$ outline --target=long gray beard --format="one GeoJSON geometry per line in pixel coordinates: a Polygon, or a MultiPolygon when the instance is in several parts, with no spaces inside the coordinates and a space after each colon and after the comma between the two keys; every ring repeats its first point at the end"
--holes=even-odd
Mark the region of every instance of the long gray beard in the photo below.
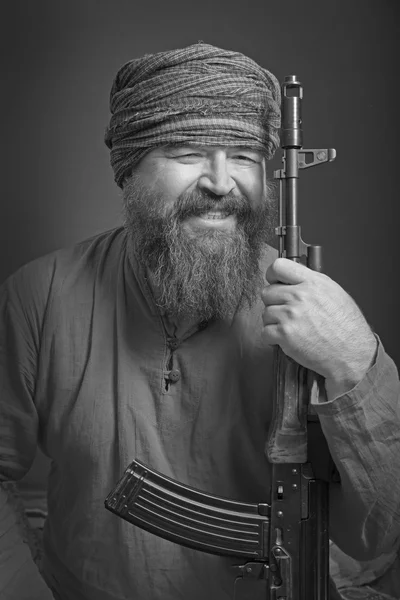
{"type": "Polygon", "coordinates": [[[271,227],[268,202],[256,211],[250,207],[248,200],[243,197],[226,196],[222,198],[211,197],[199,191],[180,195],[171,214],[164,216],[162,197],[144,188],[137,177],[133,176],[124,186],[124,225],[128,234],[128,246],[142,265],[146,266],[151,273],[151,282],[156,294],[157,303],[171,318],[186,318],[207,321],[232,317],[237,310],[252,306],[262,285],[262,276],[259,265],[261,251],[271,227]],[[184,219],[191,215],[205,213],[217,204],[220,211],[235,212],[237,220],[235,231],[209,230],[202,229],[190,236],[182,225],[184,219]]]}

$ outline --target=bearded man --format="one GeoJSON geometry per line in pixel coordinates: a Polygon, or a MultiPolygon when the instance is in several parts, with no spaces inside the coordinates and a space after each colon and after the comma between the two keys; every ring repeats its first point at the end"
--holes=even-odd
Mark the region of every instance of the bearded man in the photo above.
{"type": "MultiPolygon", "coordinates": [[[[353,300],[329,277],[279,257],[267,243],[274,220],[274,193],[266,175],[266,163],[278,146],[280,92],[276,77],[244,55],[200,43],[182,49],[158,53],[127,62],[117,74],[111,92],[111,119],[106,135],[116,182],[123,189],[124,225],[28,264],[6,281],[1,292],[1,353],[2,401],[0,473],[3,481],[20,479],[31,466],[38,443],[52,462],[48,491],[48,509],[41,574],[57,600],[178,600],[231,599],[235,575],[230,558],[206,555],[157,538],[115,517],[104,509],[104,499],[131,460],[135,457],[168,476],[209,493],[249,502],[267,501],[270,493],[270,468],[264,450],[272,409],[272,348],[278,344],[288,356],[325,377],[326,401],[315,406],[342,482],[331,485],[331,537],[344,551],[358,558],[368,558],[394,548],[400,532],[400,491],[398,395],[399,383],[396,368],[353,300]]],[[[45,598],[52,598],[14,530],[12,516],[5,505],[2,516],[5,565],[0,581],[3,598],[45,598]]]]}

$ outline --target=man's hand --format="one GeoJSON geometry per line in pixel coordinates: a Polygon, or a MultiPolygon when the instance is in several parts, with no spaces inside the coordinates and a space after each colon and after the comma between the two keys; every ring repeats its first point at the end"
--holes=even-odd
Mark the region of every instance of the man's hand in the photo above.
{"type": "Polygon", "coordinates": [[[348,391],[360,381],[373,363],[377,346],[377,341],[370,327],[354,301],[338,284],[324,274],[311,270],[304,266],[284,258],[277,258],[267,271],[266,278],[270,285],[265,287],[262,293],[262,297],[265,307],[263,314],[264,329],[263,333],[265,341],[271,345],[279,345],[286,355],[305,367],[325,377],[325,384],[329,398],[340,395],[348,391]]]}

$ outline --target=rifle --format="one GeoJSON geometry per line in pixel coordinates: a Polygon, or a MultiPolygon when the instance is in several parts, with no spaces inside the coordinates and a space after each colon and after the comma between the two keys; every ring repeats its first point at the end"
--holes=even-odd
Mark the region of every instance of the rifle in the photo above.
{"type": "MultiPolygon", "coordinates": [[[[274,412],[265,451],[272,466],[271,498],[268,503],[244,503],[209,494],[168,478],[136,460],[131,463],[105,501],[105,507],[127,521],[165,539],[204,552],[237,558],[242,563],[233,567],[236,573],[233,594],[235,600],[328,600],[329,592],[328,483],[332,477],[332,462],[316,416],[312,411],[309,399],[324,393],[323,379],[300,366],[276,347],[274,359],[275,397],[274,412]]],[[[298,262],[306,261],[308,268],[322,270],[321,247],[303,243],[297,219],[298,198],[297,187],[299,170],[335,160],[335,149],[303,149],[301,109],[303,89],[296,76],[287,76],[282,86],[282,131],[283,167],[273,174],[280,183],[279,206],[279,226],[275,229],[279,240],[279,255],[298,262]]]]}

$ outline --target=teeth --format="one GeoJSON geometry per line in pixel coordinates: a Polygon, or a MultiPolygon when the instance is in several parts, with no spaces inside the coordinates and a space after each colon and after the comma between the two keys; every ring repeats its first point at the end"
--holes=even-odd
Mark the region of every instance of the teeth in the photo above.
{"type": "Polygon", "coordinates": [[[206,219],[223,219],[227,217],[228,215],[228,213],[222,212],[210,212],[200,215],[200,217],[206,219]]]}

